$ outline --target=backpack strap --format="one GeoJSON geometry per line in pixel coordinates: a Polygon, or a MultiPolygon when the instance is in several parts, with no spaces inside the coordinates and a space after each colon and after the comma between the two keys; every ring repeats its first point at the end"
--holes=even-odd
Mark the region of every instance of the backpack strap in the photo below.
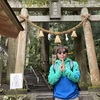
{"type": "Polygon", "coordinates": [[[70,62],[70,68],[72,72],[73,70],[74,64],[72,60],[70,60],[69,64],[70,62]]]}
{"type": "Polygon", "coordinates": [[[57,63],[56,63],[54,64],[53,65],[53,69],[55,73],[57,63]]]}

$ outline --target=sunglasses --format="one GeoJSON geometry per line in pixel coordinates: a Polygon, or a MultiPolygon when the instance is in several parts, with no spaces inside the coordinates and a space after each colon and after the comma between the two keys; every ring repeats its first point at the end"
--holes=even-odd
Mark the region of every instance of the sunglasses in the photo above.
{"type": "Polygon", "coordinates": [[[61,53],[65,54],[68,52],[65,51],[59,51],[58,54],[63,54],[61,53]]]}

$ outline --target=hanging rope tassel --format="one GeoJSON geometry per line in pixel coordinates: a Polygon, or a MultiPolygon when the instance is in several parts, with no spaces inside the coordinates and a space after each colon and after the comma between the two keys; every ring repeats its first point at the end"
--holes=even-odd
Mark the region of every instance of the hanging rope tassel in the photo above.
{"type": "Polygon", "coordinates": [[[77,37],[76,31],[73,31],[71,35],[72,39],[73,38],[77,37]]]}
{"type": "Polygon", "coordinates": [[[59,35],[56,35],[55,42],[56,43],[60,44],[61,42],[59,35]]]}
{"type": "Polygon", "coordinates": [[[44,35],[42,31],[40,30],[39,34],[39,38],[44,37],[44,35]]]}

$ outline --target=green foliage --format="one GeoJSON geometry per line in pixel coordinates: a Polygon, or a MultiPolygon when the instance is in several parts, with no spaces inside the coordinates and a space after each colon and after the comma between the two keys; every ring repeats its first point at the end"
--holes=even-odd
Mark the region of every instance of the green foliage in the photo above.
{"type": "Polygon", "coordinates": [[[35,28],[29,25],[28,26],[29,32],[28,30],[29,34],[28,32],[30,41],[29,48],[29,64],[31,65],[40,66],[40,43],[38,37],[37,39],[37,34],[38,30],[35,28]]]}
{"type": "Polygon", "coordinates": [[[89,0],[76,0],[74,1],[83,2],[87,2],[89,0]]]}
{"type": "MultiPolygon", "coordinates": [[[[46,6],[44,5],[48,6],[49,4],[49,0],[18,0],[22,3],[26,3],[24,4],[29,7],[33,5],[35,5],[39,7],[46,6]]],[[[89,1],[91,0],[71,0],[73,1],[69,0],[60,0],[64,2],[68,1],[69,3],[73,2],[76,3],[74,2],[84,3],[84,4],[88,2],[89,1]]],[[[94,0],[94,2],[99,2],[99,0],[94,0]]]]}
{"type": "Polygon", "coordinates": [[[21,2],[26,2],[24,3],[28,6],[32,6],[30,5],[36,4],[37,6],[41,6],[49,3],[48,0],[18,0],[21,2]]]}

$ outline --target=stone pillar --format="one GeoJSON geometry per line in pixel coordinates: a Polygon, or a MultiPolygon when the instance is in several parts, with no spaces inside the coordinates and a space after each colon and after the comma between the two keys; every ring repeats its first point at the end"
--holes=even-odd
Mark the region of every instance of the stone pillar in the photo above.
{"type": "MultiPolygon", "coordinates": [[[[19,33],[18,40],[18,45],[17,49],[16,62],[15,69],[15,73],[22,73],[23,74],[25,62],[25,55],[26,43],[27,29],[27,22],[25,21],[23,21],[22,24],[23,28],[25,29],[19,33]]],[[[22,15],[25,17],[29,16],[28,15],[28,10],[26,8],[22,8],[21,12],[21,16],[22,15]]],[[[20,19],[18,20],[23,20],[21,19],[20,19]]]]}
{"type": "MultiPolygon", "coordinates": [[[[94,44],[92,32],[90,21],[87,19],[88,20],[84,22],[83,25],[85,39],[86,45],[87,54],[89,66],[90,72],[90,74],[92,86],[100,86],[100,75],[98,66],[96,56],[94,44]]],[[[83,8],[81,12],[83,16],[84,14],[84,16],[87,15],[88,15],[88,9],[87,8],[83,8]]],[[[83,18],[84,20],[84,17],[83,18]]]]}

